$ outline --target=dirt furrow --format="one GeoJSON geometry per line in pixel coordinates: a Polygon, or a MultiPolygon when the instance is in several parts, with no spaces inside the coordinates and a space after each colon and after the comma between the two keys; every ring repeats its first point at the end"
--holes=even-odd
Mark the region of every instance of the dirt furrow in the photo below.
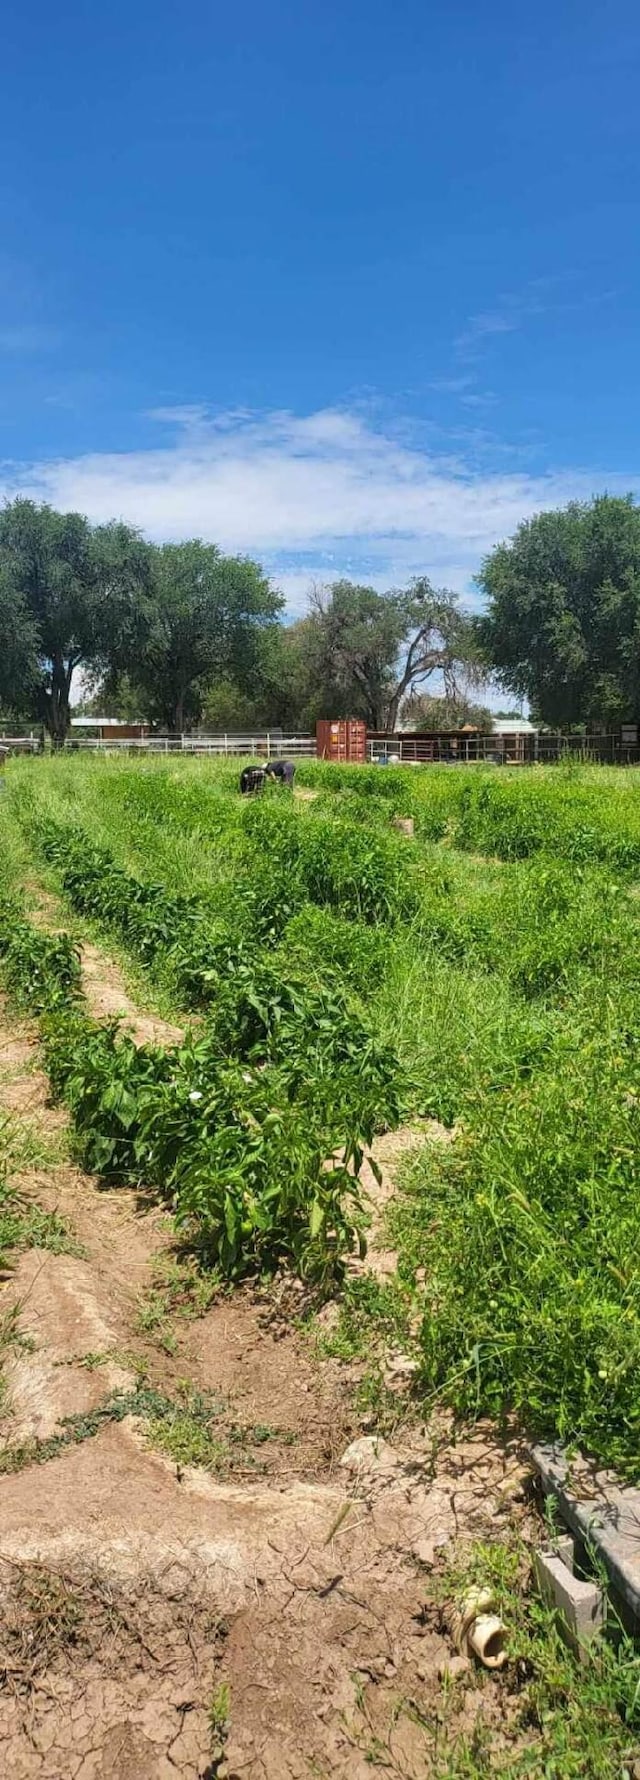
{"type": "MultiPolygon", "coordinates": [[[[335,1360],[321,1364],[295,1321],[249,1290],[219,1294],[199,1317],[167,1313],[172,1341],[140,1325],[140,1303],[172,1256],[167,1214],[128,1191],[102,1191],[55,1149],[21,1171],[15,1183],[31,1205],[59,1212],[79,1252],[27,1249],[2,1287],[3,1309],[18,1301],[23,1345],[12,1352],[7,1368],[9,1398],[3,1426],[5,1453],[25,1440],[54,1438],[64,1416],[88,1418],[105,1399],[134,1385],[142,1366],[155,1389],[179,1393],[181,1381],[223,1399],[229,1471],[218,1476],[152,1446],[149,1421],[133,1413],[78,1434],[65,1450],[31,1451],[31,1461],[0,1481],[0,1771],[36,1780],[201,1780],[216,1774],[239,1780],[306,1780],[317,1774],[360,1780],[377,1773],[417,1780],[433,1768],[433,1725],[443,1701],[441,1671],[451,1649],[430,1601],[430,1572],[457,1533],[486,1534],[510,1516],[523,1474],[519,1448],[485,1431],[464,1448],[416,1425],[391,1445],[363,1431],[350,1399],[348,1373],[335,1360]]],[[[39,1134],[64,1141],[64,1119],[49,1106],[34,1031],[5,1013],[0,1038],[0,1100],[39,1134]]],[[[505,1698],[472,1684],[452,1709],[452,1736],[480,1716],[500,1739],[505,1698]]],[[[384,1158],[392,1172],[403,1144],[384,1158]]]]}

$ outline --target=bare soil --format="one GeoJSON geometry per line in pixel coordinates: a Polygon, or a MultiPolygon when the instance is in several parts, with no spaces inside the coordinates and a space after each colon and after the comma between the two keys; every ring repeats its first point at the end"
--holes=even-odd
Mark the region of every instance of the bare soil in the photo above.
{"type": "Polygon", "coordinates": [[[82,986],[91,1012],[96,1019],[121,1018],[137,1045],[146,1043],[168,1046],[181,1043],[185,1034],[185,1029],[155,1016],[141,1013],[133,1003],[125,987],[120,969],[114,960],[106,958],[103,952],[87,941],[81,947],[82,986]]]}
{"type": "MultiPolygon", "coordinates": [[[[5,1454],[25,1440],[50,1438],[66,1415],[85,1415],[140,1376],[170,1395],[184,1384],[219,1397],[228,1458],[217,1472],[181,1465],[150,1446],[148,1425],[132,1416],[104,1423],[93,1436],[0,1478],[0,1771],[27,1780],[200,1780],[217,1775],[231,1780],[367,1780],[375,1774],[413,1780],[441,1771],[442,1751],[482,1720],[498,1748],[510,1738],[518,1702],[508,1683],[468,1671],[453,1687],[441,1678],[452,1648],[434,1603],[433,1576],[451,1540],[500,1534],[516,1516],[527,1518],[527,1469],[516,1438],[501,1441],[489,1427],[458,1443],[445,1423],[409,1423],[388,1442],[367,1431],[353,1405],[352,1371],[335,1360],[321,1362],[295,1316],[296,1286],[276,1294],[222,1291],[198,1318],[171,1303],[157,1330],[140,1314],[173,1254],[170,1219],[138,1194],[101,1190],[65,1157],[16,1178],[24,1198],[61,1216],[82,1252],[24,1251],[0,1291],[0,1317],[18,1302],[23,1344],[7,1357],[8,1401],[1,1430],[5,1454]]],[[[35,1033],[4,1014],[0,1035],[0,1103],[42,1132],[64,1117],[49,1105],[35,1033]]],[[[416,1131],[381,1140],[379,1200],[389,1195],[400,1155],[422,1135],[416,1131]]],[[[96,950],[91,961],[101,1000],[106,986],[96,950]]]]}

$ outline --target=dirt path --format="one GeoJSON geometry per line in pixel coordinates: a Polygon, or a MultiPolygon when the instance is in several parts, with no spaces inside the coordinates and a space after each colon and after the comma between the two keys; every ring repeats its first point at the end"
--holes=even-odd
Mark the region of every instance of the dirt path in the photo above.
{"type": "MultiPolygon", "coordinates": [[[[414,1427],[391,1445],[366,1432],[352,1405],[348,1371],[337,1360],[320,1363],[290,1314],[266,1295],[221,1293],[196,1317],[187,1283],[182,1305],[168,1217],[127,1191],[101,1191],[64,1156],[64,1118],[49,1106],[34,1031],[5,1015],[0,1033],[0,1102],[57,1149],[15,1179],[26,1201],[62,1217],[77,1251],[25,1250],[0,1291],[0,1315],[17,1302],[24,1345],[11,1352],[6,1369],[9,1395],[2,1426],[5,1456],[25,1441],[55,1437],[65,1416],[88,1418],[115,1393],[146,1386],[179,1400],[181,1392],[213,1393],[220,1404],[221,1458],[217,1473],[155,1448],[145,1416],[129,1413],[44,1454],[0,1478],[0,1768],[24,1780],[195,1780],[308,1780],[315,1775],[364,1780],[375,1774],[413,1780],[438,1771],[433,1752],[484,1722],[500,1748],[514,1708],[497,1682],[485,1687],[471,1672],[452,1689],[441,1677],[452,1650],[432,1603],[430,1574],[446,1544],[458,1535],[489,1534],[506,1525],[524,1473],[518,1448],[481,1429],[467,1444],[451,1444],[437,1430],[414,1427]]],[[[386,1140],[382,1194],[389,1192],[402,1139],[386,1140]]]]}
{"type": "Polygon", "coordinates": [[[87,941],[81,947],[82,986],[91,1012],[96,1019],[121,1018],[137,1044],[147,1043],[168,1046],[181,1043],[186,1029],[155,1016],[141,1013],[133,1003],[125,987],[120,970],[115,961],[106,959],[103,952],[87,941]]]}

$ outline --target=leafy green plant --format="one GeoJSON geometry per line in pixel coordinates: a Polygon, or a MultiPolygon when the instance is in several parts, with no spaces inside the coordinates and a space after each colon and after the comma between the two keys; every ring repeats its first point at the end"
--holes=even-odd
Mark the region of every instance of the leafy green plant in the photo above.
{"type": "Polygon", "coordinates": [[[108,850],[93,843],[79,830],[65,828],[51,818],[40,818],[35,828],[41,852],[61,870],[63,889],[75,910],[114,929],[148,966],[161,961],[169,968],[189,1005],[200,1005],[213,997],[217,984],[216,955],[225,954],[225,931],[215,933],[211,910],[197,897],[170,895],[161,884],[145,883],[117,866],[108,850]]]}
{"type": "Polygon", "coordinates": [[[63,1005],[79,991],[80,965],[77,950],[67,934],[55,935],[40,931],[24,920],[20,904],[6,896],[0,899],[0,955],[7,987],[20,1004],[36,1012],[63,1005]]]}
{"type": "Polygon", "coordinates": [[[544,1070],[508,1093],[478,1097],[472,1126],[450,1146],[427,1145],[408,1180],[406,1197],[393,1222],[405,1253],[426,1270],[422,1341],[425,1388],[442,1393],[463,1413],[516,1411],[530,1432],[552,1433],[581,1444],[637,1477],[640,1419],[640,1227],[637,1216],[637,1178],[640,1155],[640,1125],[635,1083],[636,1028],[615,1019],[603,992],[598,1008],[583,1007],[581,1032],[561,1030],[549,1048],[544,1070]]]}
{"type": "MultiPolygon", "coordinates": [[[[85,1167],[114,1181],[146,1181],[170,1199],[178,1219],[229,1275],[252,1265],[270,1269],[287,1257],[306,1274],[327,1282],[356,1242],[362,1250],[364,1222],[357,1181],[365,1141],[370,1141],[377,1122],[395,1117],[394,1058],[371,1038],[338,990],[281,981],[265,964],[261,972],[238,971],[228,982],[210,1031],[171,1051],[135,1044],[116,1024],[90,1021],[78,999],[63,1011],[69,976],[69,949],[37,933],[45,1055],[53,1089],[69,1105],[85,1167]]],[[[30,925],[17,919],[11,908],[11,936],[4,944],[18,990],[31,979],[30,925]]]]}

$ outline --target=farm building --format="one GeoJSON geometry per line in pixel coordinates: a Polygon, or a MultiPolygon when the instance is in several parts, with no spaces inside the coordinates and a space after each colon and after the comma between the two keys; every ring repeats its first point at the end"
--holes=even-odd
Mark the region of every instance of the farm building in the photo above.
{"type": "Polygon", "coordinates": [[[72,741],[75,738],[99,744],[105,741],[132,740],[142,740],[149,734],[149,723],[141,722],[127,723],[116,717],[89,717],[81,716],[71,718],[72,741]]]}

